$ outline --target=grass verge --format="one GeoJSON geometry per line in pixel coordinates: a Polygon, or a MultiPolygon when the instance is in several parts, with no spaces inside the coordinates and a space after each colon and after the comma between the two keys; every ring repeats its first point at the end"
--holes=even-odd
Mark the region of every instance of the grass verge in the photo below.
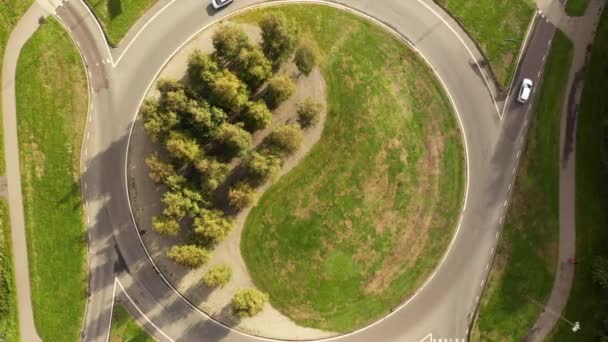
{"type": "Polygon", "coordinates": [[[500,87],[507,88],[515,70],[517,60],[527,28],[532,18],[535,8],[534,0],[435,0],[456,18],[477,42],[488,60],[500,87]]]}
{"type": "Polygon", "coordinates": [[[154,341],[137,323],[120,303],[115,303],[113,311],[112,323],[109,342],[152,342],[154,341]]]}
{"type": "Polygon", "coordinates": [[[0,202],[0,340],[5,341],[19,341],[17,312],[16,291],[14,282],[13,263],[11,248],[11,240],[10,223],[8,209],[8,204],[3,198],[0,202]]]}
{"type": "Polygon", "coordinates": [[[479,315],[473,331],[473,340],[486,341],[522,340],[537,318],[550,294],[556,269],[559,235],[559,149],[560,127],[563,100],[573,53],[573,45],[562,32],[558,31],[553,42],[547,62],[543,80],[535,107],[527,145],[521,163],[506,223],[488,285],[480,307],[479,315]]]}
{"type": "Polygon", "coordinates": [[[456,225],[464,189],[464,161],[461,137],[453,110],[435,76],[419,56],[395,37],[363,19],[327,6],[291,5],[253,11],[236,20],[255,22],[266,13],[278,11],[295,20],[305,35],[317,41],[323,55],[321,66],[328,88],[328,117],[321,139],[306,158],[265,193],[248,216],[241,242],[242,253],[256,285],[270,294],[271,303],[299,324],[334,331],[348,331],[374,320],[399,304],[414,291],[435,267],[451,238],[456,225]]]}
{"type": "Polygon", "coordinates": [[[565,8],[568,15],[573,16],[582,16],[584,15],[586,10],[589,3],[589,0],[568,0],[568,1],[565,8]]]}
{"type": "Polygon", "coordinates": [[[560,321],[551,340],[556,341],[605,341],[608,337],[608,289],[601,288],[592,278],[592,264],[595,257],[608,257],[608,200],[608,126],[608,99],[605,95],[608,84],[606,77],[608,73],[608,9],[604,9],[592,51],[578,115],[576,151],[576,257],[579,262],[576,266],[573,287],[566,309],[563,316],[572,321],[580,321],[582,329],[574,334],[569,324],[560,321]]]}
{"type": "Polygon", "coordinates": [[[111,45],[117,46],[127,33],[131,26],[158,0],[86,0],[89,4],[99,19],[111,45]]]}
{"type": "Polygon", "coordinates": [[[18,131],[25,218],[27,230],[31,285],[35,322],[40,335],[44,341],[74,341],[78,339],[86,298],[86,237],[83,225],[79,182],[79,169],[80,149],[88,104],[87,82],[83,64],[78,52],[67,34],[56,20],[52,19],[43,24],[24,46],[18,61],[16,83],[18,131]]]}

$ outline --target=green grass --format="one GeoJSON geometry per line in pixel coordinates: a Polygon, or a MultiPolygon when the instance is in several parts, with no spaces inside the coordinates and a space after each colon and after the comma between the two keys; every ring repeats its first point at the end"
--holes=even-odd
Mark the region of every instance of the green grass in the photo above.
{"type": "Polygon", "coordinates": [[[154,341],[137,323],[129,314],[123,306],[117,303],[114,307],[113,311],[112,324],[109,342],[150,342],[154,341]]]}
{"type": "Polygon", "coordinates": [[[115,46],[119,44],[131,27],[157,0],[85,0],[89,3],[96,15],[100,20],[110,43],[115,46]]]}
{"type": "MultiPolygon", "coordinates": [[[[6,0],[1,2],[0,3],[0,58],[3,58],[5,49],[10,33],[20,18],[30,6],[33,0],[6,0]]],[[[1,110],[1,89],[0,92],[0,175],[5,174],[5,159],[3,133],[1,110]]],[[[1,67],[0,69],[0,78],[1,76],[1,67]]]]}
{"type": "Polygon", "coordinates": [[[559,234],[559,150],[560,122],[563,99],[573,52],[572,43],[561,31],[557,32],[550,52],[530,128],[528,141],[520,167],[503,235],[499,244],[496,259],[486,292],[482,301],[476,326],[472,333],[475,341],[509,341],[522,340],[537,318],[550,294],[556,269],[559,234]]]}
{"type": "Polygon", "coordinates": [[[568,1],[566,5],[566,11],[568,15],[573,16],[580,16],[584,15],[587,7],[589,3],[589,0],[568,0],[568,1]]]}
{"type": "Polygon", "coordinates": [[[603,337],[608,336],[608,299],[608,290],[602,289],[592,280],[591,267],[594,257],[599,256],[608,257],[608,184],[608,99],[605,94],[608,87],[608,25],[608,9],[604,9],[592,51],[578,116],[576,152],[576,257],[579,262],[576,266],[573,287],[564,315],[570,321],[580,321],[582,329],[576,333],[572,333],[570,325],[560,322],[551,341],[599,341],[598,335],[603,328],[603,337]]]}
{"type": "Polygon", "coordinates": [[[294,19],[306,35],[317,41],[323,56],[321,67],[327,84],[328,98],[328,117],[321,139],[304,160],[265,193],[248,216],[241,243],[241,250],[256,286],[269,294],[272,305],[298,323],[308,326],[342,332],[352,330],[385,314],[409,296],[433,270],[451,239],[456,225],[464,189],[464,168],[463,149],[455,115],[439,83],[422,59],[395,37],[359,17],[326,6],[300,5],[278,7],[250,12],[237,21],[256,21],[265,13],[279,11],[294,19]]]}
{"type": "Polygon", "coordinates": [[[23,48],[18,62],[16,82],[19,143],[25,217],[27,229],[28,247],[34,316],[38,332],[44,341],[76,341],[79,335],[86,297],[86,237],[83,224],[79,183],[79,162],[81,141],[86,119],[88,100],[87,82],[82,61],[75,46],[58,22],[52,19],[41,26],[23,48]]]}
{"type": "Polygon", "coordinates": [[[14,282],[13,263],[11,249],[11,240],[10,223],[8,209],[8,205],[3,198],[0,202],[0,340],[5,341],[19,341],[17,318],[17,314],[16,291],[14,282]]]}
{"type": "Polygon", "coordinates": [[[512,78],[521,46],[529,23],[535,10],[534,0],[435,0],[452,14],[478,43],[487,59],[501,87],[506,88],[512,78]]]}

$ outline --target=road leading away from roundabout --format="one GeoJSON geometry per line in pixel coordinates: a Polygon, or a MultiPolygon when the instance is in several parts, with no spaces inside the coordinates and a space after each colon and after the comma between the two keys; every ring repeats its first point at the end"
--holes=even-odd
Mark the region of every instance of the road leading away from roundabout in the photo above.
{"type": "MultiPolygon", "coordinates": [[[[107,341],[113,301],[118,289],[127,300],[129,309],[147,330],[163,341],[254,341],[259,339],[232,330],[212,320],[189,303],[167,283],[149,257],[141,241],[130,210],[126,185],[126,154],[132,122],[143,98],[161,68],[177,49],[203,28],[241,10],[257,4],[278,4],[252,0],[238,0],[223,11],[213,12],[203,0],[160,1],[143,22],[139,23],[118,49],[110,49],[97,22],[82,0],[66,0],[55,11],[76,42],[85,61],[90,80],[91,102],[82,156],[82,189],[89,236],[90,264],[89,286],[90,294],[82,337],[85,341],[107,341]]],[[[427,60],[444,86],[458,115],[465,143],[467,162],[467,188],[461,217],[453,240],[433,275],[406,303],[383,319],[357,332],[335,338],[341,341],[413,341],[440,339],[466,340],[486,280],[501,230],[527,129],[530,105],[515,104],[509,95],[503,104],[494,100],[499,97],[488,73],[487,63],[472,41],[451,18],[430,0],[386,1],[345,0],[340,4],[332,2],[333,6],[344,7],[371,18],[402,37],[427,60]]],[[[554,28],[539,20],[532,31],[529,47],[524,55],[515,83],[521,78],[520,72],[538,82],[554,28]]]]}

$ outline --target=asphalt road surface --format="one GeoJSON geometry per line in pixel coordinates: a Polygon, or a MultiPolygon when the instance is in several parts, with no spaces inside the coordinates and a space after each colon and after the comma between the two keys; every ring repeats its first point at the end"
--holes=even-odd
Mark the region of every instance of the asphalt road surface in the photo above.
{"type": "MultiPolygon", "coordinates": [[[[126,183],[126,154],[131,126],[140,103],[162,66],[181,45],[204,27],[242,9],[262,2],[258,0],[237,0],[227,8],[215,13],[203,0],[160,1],[127,36],[118,49],[109,49],[100,28],[81,0],[66,0],[57,10],[57,15],[78,44],[87,66],[91,88],[90,118],[83,147],[82,182],[90,245],[90,295],[82,338],[87,341],[105,341],[108,337],[114,294],[126,301],[130,312],[158,339],[164,341],[253,341],[258,339],[229,329],[210,319],[187,302],[158,273],[142,244],[130,213],[126,183]]],[[[485,61],[473,42],[451,18],[430,0],[388,0],[382,1],[344,0],[341,4],[382,23],[409,42],[427,61],[442,82],[458,114],[466,147],[467,167],[467,189],[461,218],[455,237],[436,271],[412,298],[385,318],[355,333],[336,338],[341,341],[415,341],[438,339],[466,340],[481,296],[500,234],[526,133],[530,106],[514,103],[512,94],[501,101],[485,61]]],[[[537,20],[514,83],[516,88],[524,75],[538,83],[555,27],[545,21],[537,20]]]]}

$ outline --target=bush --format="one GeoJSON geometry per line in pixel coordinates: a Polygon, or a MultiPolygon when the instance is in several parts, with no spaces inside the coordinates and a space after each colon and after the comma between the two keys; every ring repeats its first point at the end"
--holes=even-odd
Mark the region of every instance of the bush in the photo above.
{"type": "Polygon", "coordinates": [[[165,96],[170,92],[175,92],[182,91],[185,89],[183,85],[178,80],[170,78],[162,78],[157,81],[156,86],[157,90],[160,92],[161,96],[165,96]]]}
{"type": "Polygon", "coordinates": [[[268,137],[267,143],[271,151],[281,156],[289,155],[297,150],[302,142],[303,136],[301,129],[298,125],[291,124],[287,125],[283,125],[276,127],[272,133],[268,137]]]}
{"type": "Polygon", "coordinates": [[[255,198],[255,190],[251,186],[244,182],[240,182],[233,187],[229,189],[228,196],[229,205],[235,209],[240,210],[252,204],[255,198]]]}
{"type": "Polygon", "coordinates": [[[188,76],[191,86],[197,91],[202,94],[208,91],[213,83],[217,74],[220,70],[216,62],[208,55],[197,49],[189,55],[188,62],[188,76]]]}
{"type": "Polygon", "coordinates": [[[169,113],[176,113],[178,119],[184,116],[184,115],[189,109],[192,105],[196,105],[196,102],[188,98],[188,97],[183,89],[175,91],[171,91],[161,95],[159,105],[162,112],[169,113]]]}
{"type": "Polygon", "coordinates": [[[308,98],[299,104],[297,109],[298,119],[299,124],[304,128],[316,125],[319,121],[322,108],[322,105],[311,98],[308,98]]]}
{"type": "Polygon", "coordinates": [[[152,224],[154,229],[157,233],[171,236],[175,236],[179,233],[180,229],[179,222],[173,218],[162,215],[160,216],[156,216],[152,218],[152,224]]]}
{"type": "Polygon", "coordinates": [[[176,175],[176,172],[172,164],[168,163],[160,158],[157,153],[154,153],[144,160],[147,164],[149,169],[150,169],[149,176],[155,183],[159,183],[164,182],[171,176],[176,175]]]}
{"type": "Polygon", "coordinates": [[[271,154],[263,154],[256,152],[252,152],[247,162],[247,168],[249,173],[253,178],[256,182],[262,182],[272,178],[278,173],[281,167],[281,159],[271,154]]]}
{"type": "Polygon", "coordinates": [[[230,169],[229,165],[210,158],[199,159],[199,160],[195,162],[195,168],[201,176],[201,186],[203,190],[208,191],[212,191],[216,189],[220,184],[224,182],[228,173],[230,169]]]}
{"type": "Polygon", "coordinates": [[[261,101],[257,101],[255,102],[249,102],[245,110],[242,114],[242,119],[245,125],[245,127],[251,131],[253,131],[267,127],[271,123],[272,119],[272,114],[265,103],[261,101]]]}
{"type": "Polygon", "coordinates": [[[213,103],[231,112],[240,112],[247,102],[249,97],[249,92],[247,86],[231,72],[227,70],[223,70],[217,74],[215,79],[211,87],[211,99],[213,103]]]}
{"type": "Polygon", "coordinates": [[[238,155],[247,149],[251,144],[251,134],[239,126],[228,123],[223,123],[219,128],[214,137],[214,139],[220,146],[220,147],[224,148],[229,156],[233,156],[238,155]]]}
{"type": "Polygon", "coordinates": [[[192,269],[197,268],[205,264],[210,258],[210,253],[206,250],[195,245],[183,245],[179,246],[173,246],[167,254],[168,258],[174,262],[192,269]]]}
{"type": "Polygon", "coordinates": [[[282,102],[286,100],[294,94],[296,89],[295,85],[292,79],[286,75],[275,75],[269,79],[268,84],[266,90],[265,99],[267,103],[270,108],[276,108],[282,102]]]}
{"type": "Polygon", "coordinates": [[[287,20],[283,14],[277,13],[272,13],[264,16],[259,25],[262,31],[262,47],[265,54],[273,63],[277,67],[282,62],[286,60],[293,51],[297,43],[299,33],[295,22],[287,20]]]}
{"type": "Polygon", "coordinates": [[[224,111],[219,108],[211,106],[206,102],[204,101],[200,103],[193,101],[187,109],[188,119],[190,126],[203,137],[207,137],[210,133],[226,120],[227,116],[224,111]]]}
{"type": "Polygon", "coordinates": [[[176,131],[172,131],[169,136],[165,144],[165,148],[171,156],[181,161],[191,162],[195,160],[201,153],[200,147],[195,139],[182,132],[176,131]]]}
{"type": "Polygon", "coordinates": [[[232,269],[227,265],[218,265],[209,269],[203,278],[204,284],[210,288],[220,287],[224,287],[230,280],[232,276],[232,269]]]}
{"type": "Polygon", "coordinates": [[[319,57],[318,47],[316,45],[312,40],[306,39],[301,44],[296,51],[294,61],[299,71],[305,75],[309,75],[313,68],[317,65],[319,57]]]}
{"type": "Polygon", "coordinates": [[[183,219],[187,215],[194,217],[199,213],[201,206],[205,205],[202,197],[200,193],[196,191],[185,188],[180,191],[168,191],[163,194],[162,201],[166,206],[162,213],[166,216],[179,220],[183,219]]]}
{"type": "Polygon", "coordinates": [[[238,55],[242,49],[250,45],[249,40],[245,32],[239,27],[233,24],[222,24],[217,27],[212,37],[212,40],[216,55],[221,61],[227,62],[238,56],[238,55]]]}
{"type": "Polygon", "coordinates": [[[157,100],[153,98],[149,98],[144,101],[139,112],[144,122],[144,128],[152,141],[163,140],[170,130],[177,125],[179,121],[175,112],[166,112],[161,109],[157,100]]]}
{"type": "Polygon", "coordinates": [[[235,314],[241,317],[253,317],[262,310],[265,304],[268,300],[268,295],[256,289],[252,288],[238,290],[234,296],[231,303],[233,311],[235,314]]]}
{"type": "Polygon", "coordinates": [[[249,47],[242,49],[236,59],[234,68],[239,78],[249,85],[253,90],[272,75],[272,64],[266,57],[260,48],[256,46],[249,46],[249,47]]]}
{"type": "Polygon", "coordinates": [[[221,211],[217,210],[212,210],[202,209],[199,214],[199,216],[195,218],[193,225],[195,234],[202,239],[204,243],[216,243],[222,241],[230,232],[234,226],[234,222],[232,219],[225,217],[221,211]]]}

